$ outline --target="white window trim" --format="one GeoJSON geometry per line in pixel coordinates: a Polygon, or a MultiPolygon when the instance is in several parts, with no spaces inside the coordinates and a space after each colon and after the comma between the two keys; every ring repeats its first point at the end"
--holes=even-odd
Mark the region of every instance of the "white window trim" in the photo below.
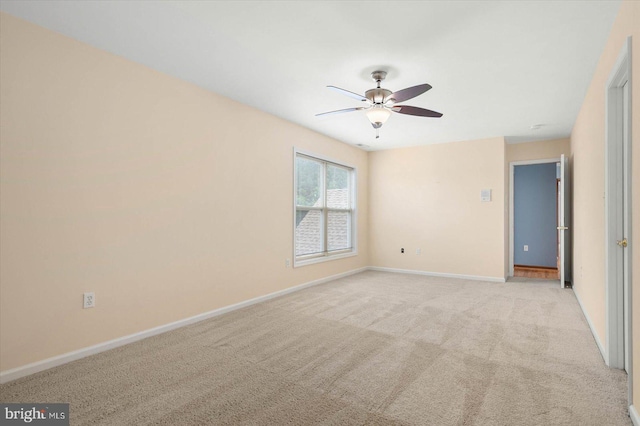
{"type": "Polygon", "coordinates": [[[293,150],[293,187],[293,232],[292,236],[293,248],[293,268],[320,263],[354,256],[358,255],[357,220],[357,168],[345,162],[294,147],[293,150]],[[339,250],[332,253],[325,252],[321,255],[312,255],[308,258],[301,257],[297,257],[295,251],[296,214],[297,208],[296,202],[297,196],[297,176],[296,159],[298,154],[335,164],[335,165],[345,167],[352,169],[351,179],[351,196],[352,204],[351,215],[352,217],[351,230],[352,249],[339,250]]]}

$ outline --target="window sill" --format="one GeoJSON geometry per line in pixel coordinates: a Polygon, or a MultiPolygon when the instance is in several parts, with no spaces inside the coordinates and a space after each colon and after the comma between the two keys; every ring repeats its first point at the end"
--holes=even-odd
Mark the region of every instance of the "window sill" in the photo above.
{"type": "Polygon", "coordinates": [[[329,261],[351,257],[355,256],[358,254],[356,250],[348,252],[339,254],[318,257],[307,259],[294,260],[293,268],[295,268],[313,264],[321,263],[329,261]]]}

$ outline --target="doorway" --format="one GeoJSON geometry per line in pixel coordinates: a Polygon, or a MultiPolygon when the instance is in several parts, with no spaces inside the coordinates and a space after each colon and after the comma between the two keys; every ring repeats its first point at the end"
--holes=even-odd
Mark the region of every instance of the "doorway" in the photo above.
{"type": "Polygon", "coordinates": [[[566,166],[563,157],[539,160],[510,162],[509,251],[509,276],[515,276],[559,280],[564,258],[560,245],[566,242],[562,234],[566,233],[563,220],[568,210],[564,208],[564,198],[568,197],[567,190],[562,185],[567,183],[563,176],[566,166]]]}
{"type": "Polygon", "coordinates": [[[522,164],[514,166],[514,276],[519,277],[550,279],[559,279],[559,259],[557,221],[559,208],[558,195],[559,163],[522,164]]]}

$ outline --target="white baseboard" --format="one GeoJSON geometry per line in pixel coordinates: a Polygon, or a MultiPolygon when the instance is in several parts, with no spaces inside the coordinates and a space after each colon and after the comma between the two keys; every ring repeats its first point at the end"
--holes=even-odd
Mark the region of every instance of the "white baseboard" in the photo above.
{"type": "Polygon", "coordinates": [[[288,288],[204,313],[167,324],[81,349],[5,371],[0,372],[0,385],[4,383],[61,365],[92,355],[99,353],[182,327],[208,319],[219,315],[246,307],[307,288],[313,286],[362,272],[367,270],[367,267],[361,268],[326,277],[288,288]]]}
{"type": "Polygon", "coordinates": [[[634,426],[640,426],[640,417],[634,406],[635,405],[630,405],[628,411],[629,409],[629,415],[634,426]]]}
{"type": "Polygon", "coordinates": [[[463,279],[472,280],[495,282],[506,282],[506,279],[503,277],[494,277],[482,276],[468,275],[454,274],[433,272],[416,270],[412,270],[392,268],[384,267],[370,266],[367,270],[377,271],[398,273],[442,277],[463,279]]]}
{"type": "Polygon", "coordinates": [[[607,366],[609,365],[607,351],[606,353],[605,348],[600,339],[594,327],[590,317],[585,309],[583,304],[578,294],[574,290],[573,292],[578,302],[584,316],[590,328],[591,332],[598,347],[605,363],[607,366]]]}

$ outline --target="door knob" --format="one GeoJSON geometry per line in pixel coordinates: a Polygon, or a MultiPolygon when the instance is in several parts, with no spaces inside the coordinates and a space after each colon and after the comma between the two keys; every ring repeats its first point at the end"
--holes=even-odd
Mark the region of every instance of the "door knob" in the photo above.
{"type": "Polygon", "coordinates": [[[568,230],[569,228],[570,227],[563,226],[559,226],[558,225],[557,230],[568,230]]]}
{"type": "Polygon", "coordinates": [[[624,240],[620,240],[616,241],[616,244],[619,246],[624,248],[628,246],[628,242],[626,238],[622,239],[624,240]]]}

